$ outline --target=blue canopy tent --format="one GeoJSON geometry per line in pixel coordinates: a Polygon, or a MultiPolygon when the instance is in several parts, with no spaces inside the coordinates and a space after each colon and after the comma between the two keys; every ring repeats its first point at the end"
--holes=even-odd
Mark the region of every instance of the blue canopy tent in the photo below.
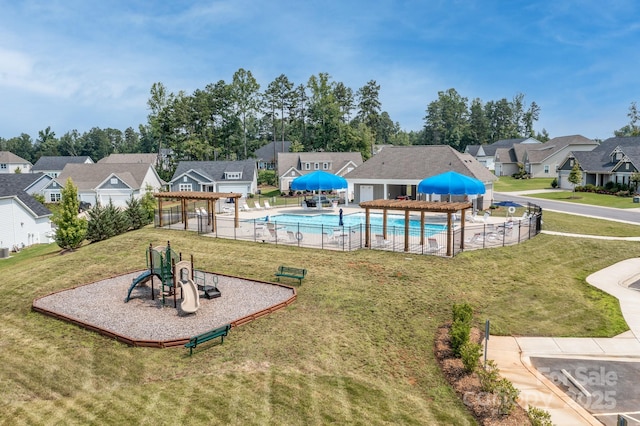
{"type": "MultiPolygon", "coordinates": [[[[298,177],[291,182],[290,187],[293,190],[318,191],[327,191],[344,189],[348,189],[348,184],[345,178],[320,170],[298,177]]],[[[321,208],[321,203],[318,201],[318,207],[321,208]]]]}

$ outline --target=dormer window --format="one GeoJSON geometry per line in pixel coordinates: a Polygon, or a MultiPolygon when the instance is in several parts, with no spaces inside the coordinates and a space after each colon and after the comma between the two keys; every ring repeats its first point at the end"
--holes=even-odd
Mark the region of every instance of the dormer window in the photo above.
{"type": "Polygon", "coordinates": [[[241,179],[242,175],[242,172],[225,172],[225,179],[230,180],[237,180],[241,179]]]}
{"type": "Polygon", "coordinates": [[[118,183],[118,179],[116,178],[111,178],[110,180],[110,184],[113,185],[117,185],[118,183]]]}

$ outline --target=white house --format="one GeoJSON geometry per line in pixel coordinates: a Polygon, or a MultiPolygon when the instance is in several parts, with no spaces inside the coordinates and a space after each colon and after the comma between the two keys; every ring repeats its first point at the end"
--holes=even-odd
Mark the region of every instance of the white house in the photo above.
{"type": "Polygon", "coordinates": [[[39,243],[48,243],[52,241],[50,237],[52,233],[51,220],[52,213],[26,191],[30,188],[36,188],[44,175],[40,174],[23,173],[17,174],[0,174],[0,223],[0,247],[12,249],[15,247],[19,248],[39,243]]]}
{"type": "Polygon", "coordinates": [[[8,151],[0,151],[0,173],[14,173],[18,172],[25,173],[31,173],[32,163],[8,151]]]}
{"type": "Polygon", "coordinates": [[[99,203],[104,206],[111,200],[115,206],[125,207],[128,200],[132,197],[139,199],[148,191],[154,192],[162,188],[164,183],[152,165],[145,163],[97,163],[93,164],[67,164],[60,175],[51,181],[43,191],[45,198],[48,202],[58,202],[61,198],[61,191],[69,177],[78,189],[79,199],[92,205],[99,203]]]}

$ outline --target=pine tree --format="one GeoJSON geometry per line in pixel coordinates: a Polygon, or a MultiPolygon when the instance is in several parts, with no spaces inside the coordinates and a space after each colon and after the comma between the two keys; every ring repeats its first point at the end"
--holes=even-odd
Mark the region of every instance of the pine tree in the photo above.
{"type": "Polygon", "coordinates": [[[87,231],[87,220],[83,218],[78,218],[79,204],[77,188],[73,183],[70,177],[66,182],[61,192],[61,206],[58,212],[54,213],[53,222],[57,227],[55,235],[55,240],[60,248],[74,250],[80,247],[85,239],[87,231]]]}
{"type": "Polygon", "coordinates": [[[100,203],[96,203],[95,206],[88,211],[89,218],[87,234],[86,238],[91,242],[96,242],[104,240],[108,238],[108,229],[110,225],[106,223],[104,214],[105,210],[100,203]]]}

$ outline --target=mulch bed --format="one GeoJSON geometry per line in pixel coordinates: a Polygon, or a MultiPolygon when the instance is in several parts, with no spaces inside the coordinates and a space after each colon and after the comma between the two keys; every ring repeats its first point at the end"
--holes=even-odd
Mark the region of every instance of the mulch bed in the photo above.
{"type": "MultiPolygon", "coordinates": [[[[490,426],[530,425],[531,423],[525,410],[518,405],[507,415],[500,414],[498,408],[499,400],[497,396],[481,391],[479,378],[475,373],[469,374],[465,372],[461,359],[455,357],[450,346],[450,323],[440,326],[436,334],[434,353],[443,374],[466,406],[480,424],[490,426]]],[[[476,343],[480,343],[483,337],[481,332],[474,327],[471,332],[470,340],[476,343]]]]}

